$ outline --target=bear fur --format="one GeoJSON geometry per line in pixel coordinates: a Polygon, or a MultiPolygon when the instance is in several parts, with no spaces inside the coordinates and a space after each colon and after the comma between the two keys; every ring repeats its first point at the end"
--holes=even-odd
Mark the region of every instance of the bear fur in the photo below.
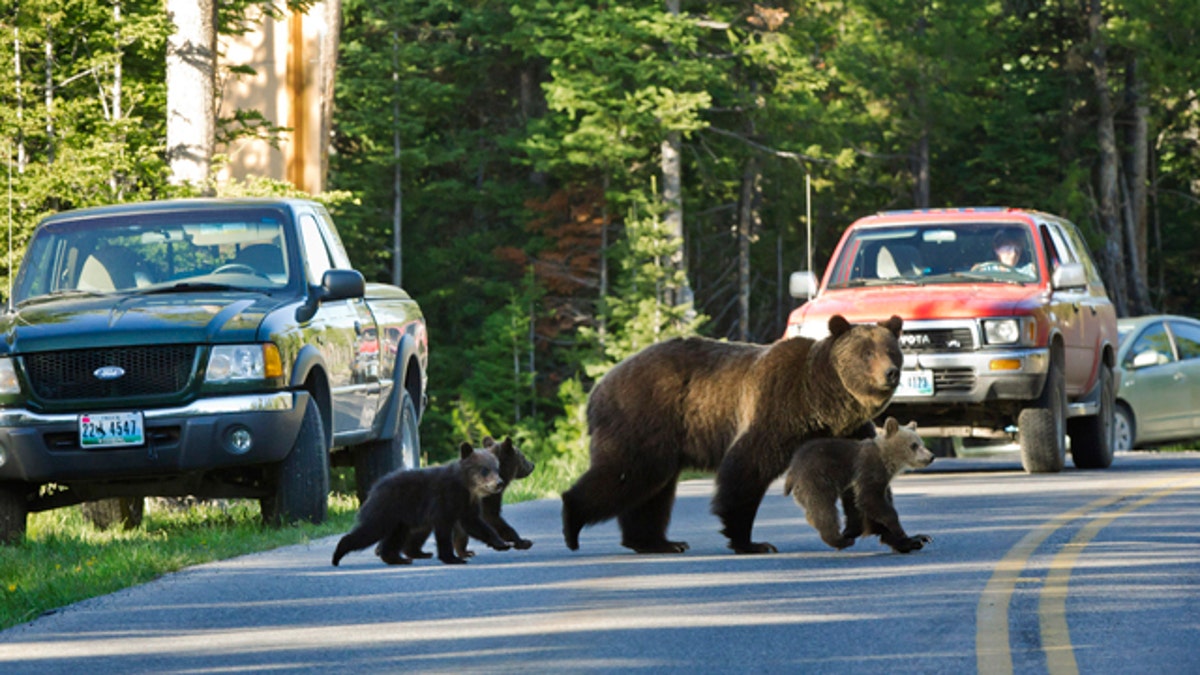
{"type": "Polygon", "coordinates": [[[666,539],[679,473],[686,468],[717,471],[712,510],[722,521],[729,548],[739,553],[776,552],[771,543],[750,541],[753,522],[767,489],[787,468],[795,449],[806,440],[819,437],[870,436],[875,429],[868,423],[884,410],[898,385],[902,358],[898,340],[903,323],[898,315],[878,324],[853,325],[838,314],[829,319],[829,336],[819,341],[798,337],[763,345],[698,338],[679,338],[652,345],[620,362],[598,382],[588,399],[587,415],[591,444],[591,466],[563,496],[563,536],[569,549],[576,550],[582,527],[617,517],[624,546],[640,553],[684,552],[687,543],[666,539]]]}
{"type": "MultiPolygon", "coordinates": [[[[521,538],[517,532],[501,515],[504,491],[513,481],[529,476],[535,468],[535,463],[527,458],[513,443],[510,437],[506,437],[503,442],[497,443],[490,435],[483,438],[483,450],[496,456],[499,464],[499,476],[503,482],[499,492],[485,496],[480,501],[483,520],[495,530],[501,538],[517,549],[529,549],[533,544],[532,540],[521,538]]],[[[411,558],[430,558],[431,554],[421,549],[432,530],[427,527],[412,532],[404,549],[405,554],[411,558]]],[[[455,553],[462,558],[474,557],[474,552],[467,548],[469,535],[459,523],[454,529],[453,541],[455,553]]]]}
{"type": "Polygon", "coordinates": [[[852,545],[857,537],[863,534],[879,535],[881,541],[901,554],[920,549],[933,539],[927,535],[908,536],[901,526],[893,503],[890,481],[905,469],[929,466],[935,456],[925,447],[913,421],[902,427],[894,417],[888,417],[883,427],[874,438],[862,440],[836,439],[815,439],[804,444],[796,451],[786,477],[784,488],[805,511],[807,521],[817,530],[825,543],[838,550],[852,545]],[[846,519],[845,530],[841,529],[837,505],[840,498],[846,519]]]}
{"type": "Polygon", "coordinates": [[[412,560],[401,552],[414,530],[432,530],[435,534],[438,558],[445,564],[462,564],[467,561],[454,553],[453,532],[456,525],[461,525],[466,532],[497,550],[506,550],[511,547],[482,518],[480,501],[485,497],[499,493],[504,484],[499,475],[499,461],[493,453],[475,450],[468,442],[460,445],[460,460],[449,464],[422,469],[395,471],[384,476],[372,487],[358,514],[355,527],[339,541],[332,558],[334,567],[348,553],[379,542],[376,552],[386,564],[410,564],[412,560]]]}

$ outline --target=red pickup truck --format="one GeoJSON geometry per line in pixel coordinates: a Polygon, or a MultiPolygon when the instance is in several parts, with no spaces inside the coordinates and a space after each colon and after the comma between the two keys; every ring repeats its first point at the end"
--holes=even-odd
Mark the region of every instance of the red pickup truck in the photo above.
{"type": "Polygon", "coordinates": [[[1081,235],[1072,222],[1033,210],[989,207],[886,212],[856,220],[843,234],[819,285],[811,272],[794,272],[790,282],[792,296],[809,300],[790,314],[786,336],[823,337],[829,317],[838,313],[855,322],[879,321],[896,313],[904,319],[902,381],[887,412],[903,421],[916,420],[924,437],[1017,439],[1026,472],[1060,472],[1068,449],[1077,468],[1105,468],[1112,464],[1115,384],[1112,370],[1118,341],[1115,311],[1081,235]]]}

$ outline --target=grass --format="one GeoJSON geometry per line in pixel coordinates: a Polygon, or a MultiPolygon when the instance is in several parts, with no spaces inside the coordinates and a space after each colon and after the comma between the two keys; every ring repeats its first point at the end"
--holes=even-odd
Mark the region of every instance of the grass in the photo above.
{"type": "MultiPolygon", "coordinates": [[[[300,543],[348,531],[353,525],[359,502],[352,491],[352,470],[337,470],[328,518],[322,525],[303,524],[280,528],[262,527],[258,502],[250,500],[231,500],[223,504],[203,503],[182,510],[156,500],[148,500],[142,526],[133,530],[98,530],[85,520],[78,506],[30,514],[25,540],[17,545],[0,546],[0,630],[22,624],[63,606],[147,582],[185,567],[300,543]]],[[[531,476],[513,483],[505,494],[506,504],[558,496],[583,469],[568,462],[542,462],[531,476]]]]}

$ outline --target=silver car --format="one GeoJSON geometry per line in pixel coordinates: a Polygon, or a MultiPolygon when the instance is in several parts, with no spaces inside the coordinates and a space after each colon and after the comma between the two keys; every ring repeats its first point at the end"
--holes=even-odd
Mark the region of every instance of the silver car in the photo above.
{"type": "Polygon", "coordinates": [[[1114,450],[1121,451],[1152,445],[1200,438],[1200,321],[1188,317],[1172,315],[1148,315],[1119,319],[1118,324],[1119,346],[1117,357],[1119,384],[1115,409],[1114,450]]]}

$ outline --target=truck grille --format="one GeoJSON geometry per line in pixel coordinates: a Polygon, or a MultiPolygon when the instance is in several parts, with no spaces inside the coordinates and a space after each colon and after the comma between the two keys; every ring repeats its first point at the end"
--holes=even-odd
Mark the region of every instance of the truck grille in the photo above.
{"type": "Polygon", "coordinates": [[[46,401],[57,401],[169,395],[183,391],[190,380],[196,359],[196,346],[167,345],[129,348],[109,348],[30,354],[23,357],[22,362],[35,395],[46,401]],[[125,371],[125,375],[108,381],[100,379],[94,374],[99,368],[117,366],[125,371]]]}
{"type": "Polygon", "coordinates": [[[975,383],[975,374],[971,368],[949,368],[933,370],[935,392],[964,392],[971,391],[975,383]]]}
{"type": "Polygon", "coordinates": [[[973,333],[968,327],[957,328],[904,330],[900,338],[901,346],[904,351],[913,352],[937,351],[941,352],[970,351],[975,349],[973,333]]]}

